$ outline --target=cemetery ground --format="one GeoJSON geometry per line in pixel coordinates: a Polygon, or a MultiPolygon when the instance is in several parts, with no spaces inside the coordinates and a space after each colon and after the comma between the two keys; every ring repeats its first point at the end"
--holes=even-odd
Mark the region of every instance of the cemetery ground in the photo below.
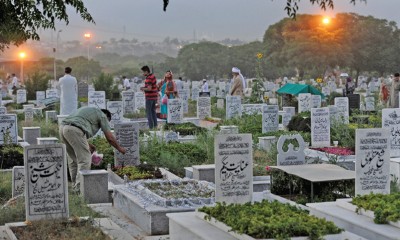
{"type": "MultiPolygon", "coordinates": [[[[185,239],[183,234],[181,238],[171,228],[186,228],[182,219],[208,229],[210,226],[202,222],[204,218],[221,229],[220,223],[228,225],[235,233],[225,231],[220,239],[241,239],[236,233],[258,239],[270,238],[287,239],[293,236],[308,236],[312,239],[318,239],[329,234],[345,234],[350,239],[357,239],[340,226],[320,218],[332,219],[322,215],[316,217],[309,214],[317,203],[334,203],[343,198],[353,198],[353,204],[363,209],[376,212],[371,221],[382,224],[399,222],[399,192],[397,179],[393,178],[390,184],[390,195],[373,194],[356,197],[355,178],[323,182],[313,182],[280,169],[278,139],[288,136],[292,137],[282,143],[282,150],[288,153],[293,150],[304,149],[303,153],[305,165],[338,165],[354,173],[354,161],[348,161],[356,152],[357,130],[378,128],[382,126],[381,111],[367,112],[353,109],[349,115],[349,124],[332,121],[329,125],[329,147],[308,147],[313,140],[312,133],[313,120],[312,112],[307,111],[291,116],[287,126],[275,125],[277,119],[279,123],[284,122],[284,115],[272,108],[265,112],[263,106],[243,106],[241,116],[227,117],[227,108],[217,108],[217,97],[211,97],[210,115],[201,120],[197,119],[196,101],[188,101],[188,112],[183,115],[187,122],[163,124],[156,133],[140,127],[136,133],[138,137],[135,148],[139,150],[140,162],[137,166],[116,165],[116,156],[113,149],[101,135],[90,140],[104,157],[100,165],[92,165],[92,170],[107,170],[108,178],[114,175],[118,183],[114,183],[113,205],[104,207],[89,207],[90,201],[77,194],[68,186],[69,211],[70,221],[25,221],[28,226],[21,229],[13,228],[19,239],[36,239],[39,234],[49,236],[49,239],[111,239],[96,227],[94,220],[101,217],[108,217],[101,208],[111,209],[118,208],[131,217],[138,211],[146,211],[159,222],[169,221],[170,239],[185,239]],[[238,152],[248,155],[235,169],[241,168],[243,178],[236,178],[235,187],[223,180],[230,177],[229,168],[225,166],[226,159],[236,160],[238,152]],[[157,203],[157,208],[175,210],[161,216],[151,206],[157,203]],[[256,188],[257,178],[262,178],[263,186],[261,190],[256,188]],[[168,139],[166,134],[173,132],[179,133],[177,137],[168,139]],[[201,175],[195,171],[211,170],[211,174],[201,175]],[[226,199],[228,204],[215,203],[216,199],[226,199]],[[244,112],[246,108],[261,112],[253,114],[244,112]],[[227,196],[232,196],[237,191],[241,194],[231,198],[224,198],[221,192],[227,196]],[[265,145],[260,141],[264,138],[272,140],[265,145]],[[265,113],[274,115],[273,118],[265,118],[265,113]],[[293,136],[299,136],[305,144],[298,140],[293,136]],[[234,145],[234,152],[227,151],[234,145]],[[233,190],[239,185],[242,190],[233,190]],[[270,123],[268,128],[264,126],[266,122],[270,123]],[[254,199],[255,203],[245,203],[254,199]],[[137,206],[142,206],[144,210],[139,210],[137,206]],[[196,208],[200,208],[199,212],[193,212],[196,208]],[[274,212],[278,215],[268,215],[274,212]],[[190,178],[202,181],[189,180],[190,178]]],[[[0,208],[0,226],[11,222],[24,222],[26,218],[24,196],[12,198],[12,178],[11,171],[0,171],[0,205],[5,207],[0,208]]],[[[56,121],[45,121],[43,116],[35,115],[32,120],[26,120],[22,105],[11,103],[8,107],[8,112],[17,112],[18,136],[24,136],[23,127],[40,127],[40,137],[58,137],[58,125],[56,121]]],[[[0,168],[5,169],[24,165],[24,148],[16,144],[5,144],[0,147],[0,168]]],[[[144,230],[145,235],[168,235],[168,228],[160,230],[154,224],[154,220],[150,220],[150,228],[144,230]]],[[[141,108],[138,112],[125,114],[125,118],[132,121],[146,117],[141,108]]],[[[147,228],[146,224],[142,225],[138,219],[131,219],[142,228],[147,228]]],[[[334,98],[328,98],[326,104],[335,104],[334,98]]]]}

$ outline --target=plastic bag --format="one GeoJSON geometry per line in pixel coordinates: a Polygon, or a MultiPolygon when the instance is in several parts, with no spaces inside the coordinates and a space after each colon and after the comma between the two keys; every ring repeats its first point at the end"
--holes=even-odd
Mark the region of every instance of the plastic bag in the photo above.
{"type": "Polygon", "coordinates": [[[99,166],[101,163],[104,155],[102,154],[98,154],[95,150],[92,155],[92,164],[96,166],[99,166]]]}
{"type": "Polygon", "coordinates": [[[166,94],[165,94],[162,99],[162,103],[163,105],[167,105],[168,102],[168,98],[166,94]]]}

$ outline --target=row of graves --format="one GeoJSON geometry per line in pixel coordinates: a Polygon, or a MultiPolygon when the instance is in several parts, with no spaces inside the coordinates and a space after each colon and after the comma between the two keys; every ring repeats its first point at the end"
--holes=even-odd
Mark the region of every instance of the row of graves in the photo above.
{"type": "MultiPolygon", "coordinates": [[[[391,174],[399,163],[400,149],[397,132],[400,127],[400,109],[383,109],[382,114],[382,129],[357,129],[355,155],[344,160],[354,163],[355,170],[347,170],[334,164],[306,164],[306,157],[315,156],[317,151],[311,150],[300,135],[283,135],[279,137],[260,137],[258,146],[268,151],[277,147],[277,166],[270,166],[272,172],[306,180],[309,184],[311,195],[311,203],[300,205],[272,193],[268,189],[274,189],[276,175],[264,176],[253,176],[253,142],[251,133],[239,133],[237,126],[221,126],[220,131],[214,138],[214,164],[191,166],[186,167],[186,178],[181,178],[162,168],[162,179],[130,181],[115,174],[111,169],[82,171],[80,191],[84,199],[91,204],[113,202],[113,208],[118,209],[149,235],[169,235],[170,239],[270,239],[280,237],[312,236],[306,231],[288,231],[284,225],[282,231],[275,234],[270,229],[258,232],[246,230],[241,234],[236,232],[244,226],[234,225],[229,219],[247,216],[250,223],[260,224],[250,212],[260,213],[260,208],[273,209],[278,214],[270,218],[287,217],[285,213],[292,212],[306,221],[316,221],[313,232],[318,231],[322,237],[329,235],[330,239],[397,239],[400,234],[400,226],[398,222],[380,225],[374,223],[374,217],[367,210],[358,214],[351,198],[339,199],[334,202],[313,203],[313,195],[320,183],[350,181],[355,190],[355,195],[367,196],[371,193],[389,195],[391,174]],[[284,203],[299,206],[295,210],[284,203]],[[247,213],[238,214],[242,207],[247,213]],[[330,223],[318,218],[334,221],[330,223]]],[[[40,128],[33,131],[24,130],[23,138],[24,154],[24,165],[13,167],[13,196],[24,195],[27,221],[69,217],[66,149],[57,139],[40,139],[40,128]]],[[[106,101],[104,91],[88,91],[88,105],[100,108],[108,108],[112,114],[111,124],[117,141],[128,150],[124,156],[115,151],[114,166],[135,166],[140,165],[139,142],[159,138],[164,141],[182,141],[178,133],[156,131],[142,140],[138,131],[147,127],[147,120],[124,119],[124,114],[136,111],[144,106],[144,96],[138,91],[122,91],[122,101],[106,101]]],[[[348,125],[351,97],[337,97],[333,106],[321,107],[321,96],[301,93],[298,97],[298,112],[311,112],[311,147],[328,147],[332,146],[330,131],[331,123],[337,121],[348,125]]],[[[281,107],[271,104],[243,104],[239,96],[220,95],[216,106],[226,109],[226,119],[239,118],[243,115],[262,115],[262,132],[266,133],[284,129],[296,112],[294,107],[281,107]]],[[[183,117],[189,96],[188,88],[183,87],[179,98],[168,100],[168,122],[178,124],[190,121],[197,123],[211,116],[211,94],[205,96],[199,93],[192,100],[197,101],[197,118],[187,119],[183,117]]],[[[0,116],[0,144],[4,145],[9,140],[18,144],[17,115],[4,112],[0,116]]],[[[29,121],[34,113],[34,106],[24,106],[25,121],[29,121]]],[[[265,229],[267,225],[249,225],[254,228],[265,229]]],[[[46,111],[46,119],[55,117],[46,111]]],[[[20,93],[20,103],[26,103],[20,93]]],[[[265,216],[261,224],[270,220],[265,216]]],[[[65,117],[58,115],[58,122],[65,117]]],[[[40,106],[40,98],[35,103],[40,106]]]]}

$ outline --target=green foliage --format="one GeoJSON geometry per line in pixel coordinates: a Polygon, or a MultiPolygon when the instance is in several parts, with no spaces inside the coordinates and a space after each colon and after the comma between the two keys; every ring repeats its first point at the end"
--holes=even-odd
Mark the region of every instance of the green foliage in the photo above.
{"type": "Polygon", "coordinates": [[[264,200],[260,202],[241,204],[233,204],[227,205],[224,203],[217,203],[215,207],[203,207],[198,210],[205,213],[207,213],[206,220],[208,220],[212,217],[228,225],[234,231],[240,234],[246,234],[258,239],[288,239],[299,236],[307,236],[311,239],[319,239],[324,235],[340,233],[342,230],[335,226],[333,222],[328,221],[309,215],[307,211],[301,209],[291,205],[279,203],[278,201],[270,202],[264,200]]]}
{"type": "Polygon", "coordinates": [[[92,138],[88,141],[95,146],[98,153],[104,154],[103,157],[103,159],[99,166],[96,166],[92,165],[92,168],[97,169],[106,169],[108,164],[114,165],[114,150],[113,148],[108,142],[105,138],[98,136],[94,138],[92,138]]]}
{"type": "MultiPolygon", "coordinates": [[[[59,130],[58,123],[56,122],[45,122],[45,120],[44,119],[34,118],[34,120],[30,122],[26,122],[22,120],[18,120],[18,135],[21,136],[23,135],[23,127],[40,127],[41,138],[42,137],[55,137],[59,138],[59,130]]],[[[17,116],[25,116],[22,114],[17,116]]]]}
{"type": "Polygon", "coordinates": [[[164,125],[164,130],[169,131],[179,132],[181,136],[182,135],[196,135],[199,133],[205,132],[206,130],[205,128],[199,127],[194,124],[190,122],[188,122],[186,123],[178,124],[168,123],[164,125]]]}
{"type": "Polygon", "coordinates": [[[52,77],[44,72],[37,71],[30,75],[25,83],[25,87],[27,92],[27,99],[34,100],[36,100],[36,91],[45,91],[48,87],[48,82],[52,77]]]}
{"type": "Polygon", "coordinates": [[[384,194],[375,194],[371,193],[367,195],[359,196],[353,198],[352,203],[358,207],[358,209],[362,208],[363,209],[373,211],[375,216],[374,221],[375,223],[382,224],[388,223],[388,221],[396,222],[400,220],[400,193],[384,194]]]}
{"type": "Polygon", "coordinates": [[[127,166],[116,169],[114,172],[123,179],[125,175],[127,176],[129,180],[149,179],[155,178],[154,177],[154,172],[155,172],[154,168],[151,170],[143,169],[139,167],[133,166],[127,166]]]}
{"type": "Polygon", "coordinates": [[[351,125],[344,124],[339,122],[331,122],[331,126],[330,130],[331,136],[331,141],[338,141],[340,146],[349,148],[353,150],[355,149],[355,131],[356,127],[351,127],[351,125]]]}
{"type": "Polygon", "coordinates": [[[1,206],[7,202],[12,196],[12,173],[11,171],[7,172],[3,171],[1,172],[0,173],[0,206],[1,206]]]}
{"type": "Polygon", "coordinates": [[[62,22],[69,23],[69,17],[67,13],[67,7],[72,7],[83,20],[94,23],[94,21],[81,0],[57,1],[24,0],[18,1],[8,0],[0,1],[0,35],[2,36],[0,40],[0,51],[2,51],[11,44],[19,45],[29,39],[35,40],[39,40],[38,29],[55,29],[55,22],[61,21],[62,22]]]}
{"type": "Polygon", "coordinates": [[[112,95],[113,83],[113,78],[111,75],[103,73],[101,73],[100,76],[93,81],[94,89],[95,87],[96,91],[105,91],[106,97],[107,99],[111,99],[112,95]]]}
{"type": "Polygon", "coordinates": [[[0,169],[10,169],[14,166],[23,166],[24,164],[23,153],[23,149],[20,145],[12,144],[8,144],[0,146],[0,169]]]}
{"type": "MultiPolygon", "coordinates": [[[[76,78],[80,80],[85,79],[89,80],[90,79],[97,78],[102,70],[100,63],[92,59],[88,61],[87,57],[79,56],[81,57],[74,57],[69,59],[65,62],[65,66],[68,66],[72,68],[72,75],[76,77],[76,78]]],[[[96,90],[100,90],[99,89],[95,87],[96,90]]]]}
{"type": "Polygon", "coordinates": [[[299,115],[297,115],[293,116],[289,123],[287,127],[289,131],[295,131],[306,132],[310,132],[311,130],[311,117],[304,117],[301,114],[309,114],[311,113],[302,113],[299,115]]]}

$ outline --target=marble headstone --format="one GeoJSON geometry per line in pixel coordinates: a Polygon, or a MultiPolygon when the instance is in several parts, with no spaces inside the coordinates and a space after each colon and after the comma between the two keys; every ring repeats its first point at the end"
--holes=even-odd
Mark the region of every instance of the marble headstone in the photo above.
{"type": "Polygon", "coordinates": [[[14,197],[24,194],[25,184],[25,171],[24,166],[14,166],[12,170],[12,197],[14,197]]]}
{"type": "Polygon", "coordinates": [[[7,108],[5,107],[0,107],[0,115],[5,114],[7,114],[7,108]]]}
{"type": "Polygon", "coordinates": [[[18,90],[17,91],[17,104],[21,104],[27,102],[27,93],[25,89],[20,89],[18,90]]]}
{"type": "Polygon", "coordinates": [[[199,89],[197,87],[193,87],[192,85],[191,95],[192,93],[191,98],[192,100],[197,101],[197,100],[199,96],[199,89]]]}
{"type": "Polygon", "coordinates": [[[188,113],[188,103],[190,92],[190,90],[185,88],[183,89],[178,90],[178,95],[181,100],[182,100],[183,110],[184,113],[188,113]]]}
{"type": "Polygon", "coordinates": [[[387,129],[390,133],[390,157],[400,157],[400,109],[398,108],[390,108],[392,109],[387,108],[382,110],[382,127],[383,129],[387,129]]]}
{"type": "Polygon", "coordinates": [[[35,144],[37,144],[37,138],[41,136],[41,128],[39,127],[23,127],[23,137],[24,141],[32,145],[35,144]]]}
{"type": "Polygon", "coordinates": [[[166,131],[168,132],[164,132],[164,141],[167,142],[178,142],[178,139],[179,137],[177,133],[172,131],[166,131]]]}
{"type": "Polygon", "coordinates": [[[226,100],[222,99],[218,98],[220,99],[217,99],[217,108],[220,109],[224,109],[224,101],[226,100]]]}
{"type": "Polygon", "coordinates": [[[371,193],[375,193],[390,194],[390,146],[389,137],[390,133],[389,130],[376,128],[374,129],[356,129],[356,170],[355,193],[357,195],[363,195],[371,193]]]}
{"type": "Polygon", "coordinates": [[[312,108],[311,111],[311,138],[312,146],[315,147],[329,147],[330,145],[330,121],[329,108],[325,107],[323,108],[312,108]]]}
{"type": "Polygon", "coordinates": [[[262,133],[266,133],[276,131],[279,129],[279,107],[276,105],[265,105],[263,106],[262,119],[262,133]]]}
{"type": "Polygon", "coordinates": [[[312,97],[312,108],[320,108],[321,106],[321,104],[322,100],[320,95],[314,95],[310,96],[312,97]]]}
{"type": "Polygon", "coordinates": [[[335,106],[337,107],[338,111],[338,119],[345,124],[349,124],[349,102],[347,97],[336,97],[334,100],[335,106]]]}
{"type": "Polygon", "coordinates": [[[278,141],[277,146],[278,153],[277,158],[277,164],[278,166],[287,165],[301,165],[305,163],[305,155],[304,153],[305,143],[301,135],[300,134],[297,134],[293,135],[281,135],[278,141]],[[293,144],[289,142],[288,149],[285,153],[283,147],[286,140],[295,140],[293,139],[297,140],[299,146],[298,149],[295,149],[293,144]]]}
{"type": "Polygon", "coordinates": [[[33,108],[28,108],[24,110],[25,121],[33,121],[34,116],[34,112],[33,108]]]}
{"type": "Polygon", "coordinates": [[[122,101],[108,101],[107,104],[107,110],[109,110],[111,114],[111,116],[110,127],[113,128],[115,123],[117,123],[121,121],[123,121],[123,105],[122,101]]]}
{"type": "Polygon", "coordinates": [[[56,98],[60,97],[58,95],[58,91],[55,89],[47,89],[46,92],[46,98],[56,98]]]}
{"type": "Polygon", "coordinates": [[[83,97],[87,98],[88,97],[89,87],[87,83],[83,82],[79,82],[78,85],[78,97],[83,97]]]}
{"type": "Polygon", "coordinates": [[[242,113],[241,104],[241,97],[239,96],[232,96],[228,95],[227,97],[226,95],[226,119],[229,119],[237,117],[241,117],[242,113]]]}
{"type": "Polygon", "coordinates": [[[256,115],[261,115],[263,112],[263,104],[242,104],[242,114],[253,115],[258,114],[256,115]]]}
{"type": "Polygon", "coordinates": [[[18,141],[17,120],[17,116],[14,114],[3,114],[5,115],[0,115],[0,145],[4,145],[6,143],[15,143],[15,145],[18,141]]]}
{"type": "Polygon", "coordinates": [[[134,98],[134,92],[132,91],[122,91],[122,95],[123,109],[123,114],[132,113],[133,113],[135,109],[134,98]]]}
{"type": "Polygon", "coordinates": [[[63,144],[55,144],[53,145],[37,145],[25,146],[24,151],[25,181],[25,198],[26,220],[30,221],[46,219],[69,218],[68,192],[67,171],[67,165],[65,145],[63,144]]]}
{"type": "Polygon", "coordinates": [[[168,109],[167,107],[168,112],[167,117],[168,123],[181,123],[183,119],[183,108],[181,99],[177,98],[175,99],[168,99],[168,109]]]}
{"type": "Polygon", "coordinates": [[[91,107],[96,107],[100,109],[104,109],[106,108],[105,93],[104,91],[90,91],[88,94],[88,106],[91,107]]]}
{"type": "Polygon", "coordinates": [[[368,111],[375,111],[375,98],[373,97],[366,97],[365,100],[365,110],[368,111]]]}
{"type": "Polygon", "coordinates": [[[252,153],[252,134],[227,134],[225,135],[217,135],[215,138],[215,170],[216,202],[226,202],[227,204],[236,203],[244,203],[252,201],[253,186],[252,153]]]}
{"type": "Polygon", "coordinates": [[[46,119],[46,123],[50,121],[51,122],[56,122],[57,120],[57,112],[53,110],[51,111],[46,111],[45,113],[46,117],[45,115],[46,119]]]}
{"type": "Polygon", "coordinates": [[[145,107],[145,96],[143,92],[136,92],[134,96],[135,100],[135,110],[138,111],[140,109],[144,109],[145,107]]]}
{"type": "Polygon", "coordinates": [[[211,117],[211,98],[209,97],[199,97],[197,101],[197,118],[201,119],[201,120],[206,118],[207,117],[211,117]]]}
{"type": "Polygon", "coordinates": [[[134,166],[140,164],[139,147],[139,127],[138,123],[130,122],[122,122],[120,123],[116,123],[114,127],[114,131],[117,141],[120,145],[126,149],[126,153],[122,154],[116,150],[115,150],[115,163],[114,161],[115,166],[134,166]]]}
{"type": "Polygon", "coordinates": [[[46,95],[45,91],[36,91],[36,105],[38,106],[42,106],[43,104],[43,100],[45,100],[46,96],[46,95]]]}
{"type": "Polygon", "coordinates": [[[299,113],[304,112],[310,111],[312,106],[311,96],[313,96],[309,93],[300,93],[298,96],[298,111],[299,113]]]}

